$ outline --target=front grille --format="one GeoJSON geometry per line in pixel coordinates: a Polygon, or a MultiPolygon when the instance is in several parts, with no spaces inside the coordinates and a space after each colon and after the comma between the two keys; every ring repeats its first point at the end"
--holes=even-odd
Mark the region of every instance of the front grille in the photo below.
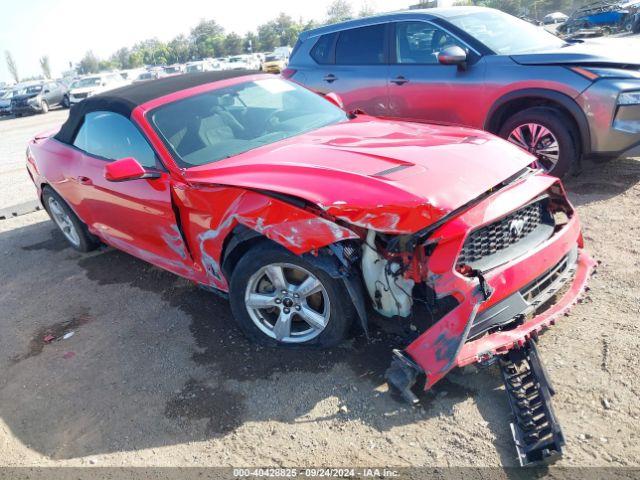
{"type": "Polygon", "coordinates": [[[547,208],[548,200],[545,198],[534,202],[489,225],[483,227],[469,234],[464,244],[457,261],[458,266],[466,265],[476,269],[485,270],[523,253],[523,246],[531,247],[550,237],[553,231],[553,222],[547,208]]]}
{"type": "Polygon", "coordinates": [[[87,97],[88,93],[76,93],[72,95],[74,96],[72,97],[79,99],[83,99],[87,97]]]}

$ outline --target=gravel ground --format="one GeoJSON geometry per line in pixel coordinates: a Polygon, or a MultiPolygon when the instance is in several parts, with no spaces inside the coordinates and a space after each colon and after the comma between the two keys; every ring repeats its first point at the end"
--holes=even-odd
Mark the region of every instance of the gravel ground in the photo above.
{"type": "MultiPolygon", "coordinates": [[[[359,338],[329,351],[282,351],[261,349],[247,343],[233,325],[227,302],[128,255],[107,248],[85,256],[68,248],[43,211],[0,221],[0,466],[210,466],[293,465],[488,466],[517,464],[509,430],[507,401],[496,369],[456,371],[423,397],[419,408],[405,407],[386,394],[382,376],[396,343],[384,328],[377,328],[371,344],[359,338]],[[75,332],[69,339],[44,343],[46,334],[58,335],[75,332]]],[[[587,247],[601,263],[587,297],[540,339],[540,350],[558,392],[553,401],[568,442],[561,466],[640,466],[640,365],[639,361],[640,268],[640,161],[628,159],[602,165],[586,164],[582,175],[566,183],[583,220],[587,247]]],[[[65,112],[53,112],[48,115],[0,121],[0,206],[32,200],[34,193],[22,166],[26,137],[64,119],[65,112]]]]}

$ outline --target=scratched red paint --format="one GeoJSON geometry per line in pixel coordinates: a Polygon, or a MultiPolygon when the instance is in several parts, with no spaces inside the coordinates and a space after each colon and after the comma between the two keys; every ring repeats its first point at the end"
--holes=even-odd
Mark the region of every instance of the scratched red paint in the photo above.
{"type": "MultiPolygon", "coordinates": [[[[226,241],[239,224],[277,242],[296,254],[311,252],[341,240],[362,240],[368,228],[386,234],[411,234],[429,226],[492,189],[533,162],[533,157],[488,133],[462,128],[384,121],[366,115],[268,145],[214,163],[182,170],[146,118],[149,111],[161,105],[206,91],[256,79],[273,77],[253,76],[226,80],[175,92],[137,107],[131,116],[167,168],[158,178],[115,183],[105,180],[105,162],[43,135],[31,140],[26,164],[40,194],[45,183],[56,189],[92,232],[106,243],[191,280],[227,291],[229,282],[221,268],[226,241]],[[282,195],[305,201],[307,206],[285,200],[282,195]],[[181,224],[179,228],[174,208],[178,211],[181,224]]],[[[499,354],[553,322],[580,295],[594,262],[580,249],[578,271],[568,292],[551,310],[511,331],[490,334],[457,348],[468,319],[478,302],[477,281],[455,271],[456,258],[469,231],[505,216],[551,188],[565,195],[558,180],[540,173],[534,173],[499,190],[439,227],[431,236],[438,244],[428,257],[423,251],[410,252],[402,258],[413,263],[406,273],[418,282],[426,281],[440,297],[452,294],[460,304],[405,349],[427,374],[427,389],[454,367],[477,361],[485,353],[499,354]]],[[[482,311],[505,298],[550,268],[577,244],[583,247],[577,215],[573,215],[568,223],[543,244],[514,261],[491,270],[484,276],[495,292],[478,310],[482,311]]]]}

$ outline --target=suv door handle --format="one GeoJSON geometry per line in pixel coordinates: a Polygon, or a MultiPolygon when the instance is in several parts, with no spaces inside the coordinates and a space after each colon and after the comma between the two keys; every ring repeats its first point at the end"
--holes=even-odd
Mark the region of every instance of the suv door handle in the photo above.
{"type": "Polygon", "coordinates": [[[329,83],[331,83],[338,79],[337,78],[336,76],[332,74],[329,74],[324,77],[323,76],[323,80],[329,83]]]}
{"type": "Polygon", "coordinates": [[[408,82],[410,80],[408,80],[403,76],[400,75],[395,78],[396,79],[391,79],[390,82],[395,84],[398,85],[402,85],[408,82]]]}

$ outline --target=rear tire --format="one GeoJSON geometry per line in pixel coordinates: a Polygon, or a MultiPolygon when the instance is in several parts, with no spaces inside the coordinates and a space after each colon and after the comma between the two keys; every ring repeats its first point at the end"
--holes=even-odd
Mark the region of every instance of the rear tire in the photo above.
{"type": "Polygon", "coordinates": [[[42,193],[43,204],[47,212],[61,232],[70,246],[79,251],[85,253],[94,250],[101,244],[97,237],[90,233],[87,227],[77,216],[64,200],[50,186],[45,186],[42,193]]]}
{"type": "Polygon", "coordinates": [[[531,107],[515,114],[506,120],[499,132],[500,136],[525,149],[538,157],[538,164],[548,173],[560,178],[567,174],[573,166],[577,164],[580,158],[579,140],[579,134],[572,120],[555,108],[549,107],[531,107]],[[537,133],[547,131],[549,135],[542,135],[537,139],[532,137],[537,133]],[[553,148],[554,141],[557,148],[553,148]],[[537,127],[543,128],[537,131],[537,127]]]}
{"type": "Polygon", "coordinates": [[[248,338],[256,343],[272,347],[284,347],[307,346],[327,348],[339,344],[346,338],[355,317],[355,308],[343,284],[309,262],[278,245],[266,241],[251,248],[239,261],[232,272],[229,291],[231,307],[236,322],[248,338]]]}

